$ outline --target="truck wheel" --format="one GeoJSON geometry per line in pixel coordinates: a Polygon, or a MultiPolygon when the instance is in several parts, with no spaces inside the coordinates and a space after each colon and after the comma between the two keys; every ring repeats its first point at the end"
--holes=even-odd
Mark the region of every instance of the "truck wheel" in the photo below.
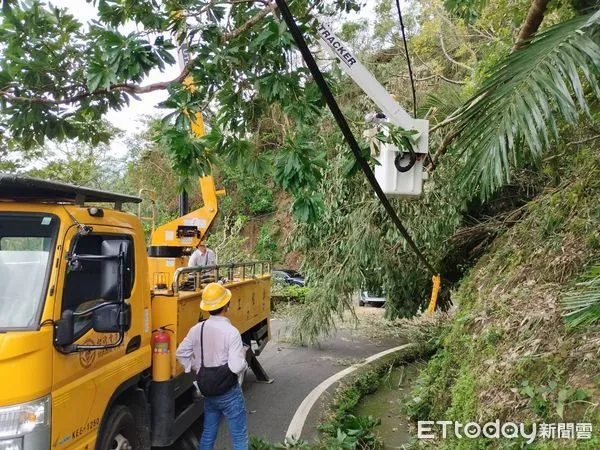
{"type": "Polygon", "coordinates": [[[104,430],[103,434],[100,438],[97,450],[143,450],[140,437],[137,432],[136,424],[133,416],[131,412],[126,406],[116,405],[111,410],[103,428],[104,430]]]}

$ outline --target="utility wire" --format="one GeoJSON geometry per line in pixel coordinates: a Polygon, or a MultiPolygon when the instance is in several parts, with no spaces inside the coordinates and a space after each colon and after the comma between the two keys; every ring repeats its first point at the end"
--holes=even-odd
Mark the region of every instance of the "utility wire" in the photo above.
{"type": "Polygon", "coordinates": [[[397,215],[376,179],[373,172],[362,154],[359,146],[345,118],[327,84],[310,50],[289,9],[285,0],[275,0],[287,25],[312,75],[320,89],[339,127],[356,159],[370,184],[396,227],[405,239],[411,248],[427,268],[433,275],[437,275],[437,272],[419,249],[397,215]]]}
{"type": "MultiPolygon", "coordinates": [[[[411,60],[408,49],[405,29],[403,19],[400,3],[400,0],[396,0],[397,11],[398,13],[400,26],[407,62],[412,92],[413,104],[413,118],[417,119],[417,103],[416,94],[415,81],[412,69],[412,65],[411,60]]],[[[436,165],[430,152],[428,147],[427,153],[432,169],[435,169],[436,165]]]]}
{"type": "Polygon", "coordinates": [[[411,84],[413,100],[413,118],[417,118],[417,105],[415,84],[412,69],[411,61],[408,49],[406,35],[400,3],[400,0],[396,0],[396,3],[399,19],[404,47],[407,61],[410,80],[411,84]]]}

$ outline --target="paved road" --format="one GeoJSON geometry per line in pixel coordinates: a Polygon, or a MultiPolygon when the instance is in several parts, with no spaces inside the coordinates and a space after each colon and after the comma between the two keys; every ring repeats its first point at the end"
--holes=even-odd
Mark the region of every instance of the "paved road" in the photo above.
{"type": "MultiPolygon", "coordinates": [[[[318,348],[299,347],[280,341],[284,334],[285,322],[275,319],[271,322],[273,339],[258,358],[267,372],[275,381],[271,384],[260,384],[255,382],[254,374],[249,372],[244,384],[244,390],[247,403],[249,433],[276,443],[285,437],[288,426],[297,408],[303,400],[319,383],[353,363],[360,361],[368,356],[400,344],[397,340],[369,340],[352,330],[340,330],[334,337],[324,340],[318,348]]],[[[311,414],[303,430],[307,438],[313,435],[312,431],[318,418],[311,414]]],[[[221,439],[222,448],[227,446],[228,438],[225,442],[221,439]]]]}
{"type": "MultiPolygon", "coordinates": [[[[323,339],[320,346],[311,348],[299,347],[285,342],[285,321],[273,319],[271,323],[272,339],[258,359],[270,377],[275,381],[271,384],[257,383],[253,373],[249,371],[244,382],[244,390],[248,413],[248,425],[250,434],[274,442],[283,440],[289,424],[297,408],[303,400],[319,383],[348,366],[371,355],[401,344],[397,339],[368,339],[354,330],[345,329],[339,331],[331,338],[323,339]]],[[[318,413],[309,414],[303,433],[303,438],[310,439],[315,436],[314,428],[318,419],[318,413]]],[[[225,425],[222,424],[217,449],[231,448],[225,425]]]]}

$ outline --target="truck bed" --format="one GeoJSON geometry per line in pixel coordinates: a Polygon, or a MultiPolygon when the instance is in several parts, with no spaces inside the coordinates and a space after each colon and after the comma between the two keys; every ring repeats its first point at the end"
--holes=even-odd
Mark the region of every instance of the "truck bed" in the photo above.
{"type": "MultiPolygon", "coordinates": [[[[270,295],[271,281],[270,274],[258,276],[229,282],[224,285],[233,292],[229,310],[226,315],[240,332],[244,341],[249,344],[251,340],[256,340],[259,346],[264,346],[269,338],[270,295]]],[[[152,299],[152,329],[165,327],[173,332],[170,351],[172,359],[173,376],[179,374],[184,369],[175,361],[175,352],[177,347],[187,334],[190,328],[203,319],[209,318],[207,313],[200,310],[200,305],[202,290],[192,291],[180,291],[175,294],[155,294],[152,299]]]]}

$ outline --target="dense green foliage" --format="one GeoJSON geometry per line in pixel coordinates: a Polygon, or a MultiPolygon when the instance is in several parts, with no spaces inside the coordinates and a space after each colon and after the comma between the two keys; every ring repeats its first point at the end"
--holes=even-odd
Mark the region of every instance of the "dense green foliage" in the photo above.
{"type": "Polygon", "coordinates": [[[525,48],[513,53],[495,68],[479,89],[466,104],[452,119],[458,118],[457,128],[462,131],[458,144],[466,161],[461,178],[470,189],[479,189],[482,197],[487,199],[495,191],[511,180],[511,171],[533,164],[539,165],[544,150],[559,139],[557,124],[561,119],[574,126],[579,122],[581,109],[590,116],[590,109],[586,96],[600,98],[600,89],[597,82],[600,71],[600,11],[556,25],[536,36],[525,48]]]}
{"type": "Polygon", "coordinates": [[[275,281],[272,283],[271,296],[273,302],[292,302],[301,304],[305,302],[307,294],[310,292],[310,288],[303,286],[292,285],[281,282],[275,281]]]}
{"type": "MultiPolygon", "coordinates": [[[[27,148],[52,140],[76,139],[94,144],[108,141],[111,132],[98,124],[107,111],[121,109],[138,96],[157,90],[167,90],[170,97],[161,105],[167,109],[159,138],[176,171],[185,183],[210,170],[216,154],[243,170],[259,173],[271,162],[275,166],[277,183],[293,194],[296,200],[292,210],[302,219],[315,220],[320,204],[313,191],[322,165],[311,153],[310,127],[320,115],[323,101],[306,68],[295,62],[292,39],[285,26],[274,13],[274,2],[259,2],[171,0],[162,2],[102,0],[97,2],[98,19],[84,26],[67,11],[41,2],[4,2],[0,19],[0,39],[3,43],[0,59],[0,102],[3,132],[22,147],[27,148]],[[150,71],[175,64],[174,51],[179,45],[185,48],[187,61],[176,79],[145,85],[150,71]],[[190,122],[195,113],[211,114],[211,132],[203,139],[189,134],[190,122]],[[269,153],[280,147],[284,148],[276,157],[269,153]]],[[[293,2],[291,8],[311,40],[315,30],[307,25],[318,15],[323,17],[358,9],[354,0],[336,0],[312,3],[302,0],[293,2]]]]}
{"type": "MultiPolygon", "coordinates": [[[[600,418],[597,401],[600,394],[596,352],[598,343],[597,327],[584,320],[574,325],[565,323],[562,316],[561,300],[565,293],[578,289],[574,282],[596,257],[600,246],[598,199],[600,195],[600,161],[597,145],[579,152],[575,158],[561,156],[560,162],[563,172],[562,182],[526,205],[524,216],[520,222],[497,238],[490,250],[469,273],[456,293],[455,298],[460,307],[451,326],[444,334],[439,350],[420,377],[407,411],[413,419],[470,421],[475,417],[481,423],[491,420],[526,422],[591,422],[595,428],[600,426],[600,418]]],[[[437,443],[436,448],[494,448],[494,442],[479,439],[476,443],[451,439],[437,443]]],[[[532,448],[574,448],[583,442],[538,440],[532,448]]],[[[595,448],[600,444],[595,433],[593,439],[583,448],[595,448]]]]}
{"type": "MultiPolygon", "coordinates": [[[[369,190],[361,177],[348,178],[343,175],[345,159],[344,154],[339,154],[333,167],[326,172],[324,184],[325,211],[317,225],[305,224],[297,226],[294,248],[305,255],[304,269],[309,278],[319,280],[309,298],[308,307],[297,326],[301,338],[309,340],[323,330],[331,329],[335,312],[343,309],[352,303],[351,297],[356,291],[369,285],[381,285],[389,301],[386,310],[389,316],[410,316],[420,307],[424,309],[430,289],[430,275],[420,268],[419,262],[412,252],[404,246],[398,231],[391,226],[382,207],[369,190]]],[[[436,190],[428,191],[420,202],[411,202],[394,201],[394,205],[407,226],[412,232],[418,245],[438,264],[447,248],[446,241],[461,223],[468,196],[455,185],[438,183],[438,179],[453,178],[452,172],[440,167],[435,175],[436,190]],[[423,216],[431,218],[426,224],[422,222],[423,216]]]]}

